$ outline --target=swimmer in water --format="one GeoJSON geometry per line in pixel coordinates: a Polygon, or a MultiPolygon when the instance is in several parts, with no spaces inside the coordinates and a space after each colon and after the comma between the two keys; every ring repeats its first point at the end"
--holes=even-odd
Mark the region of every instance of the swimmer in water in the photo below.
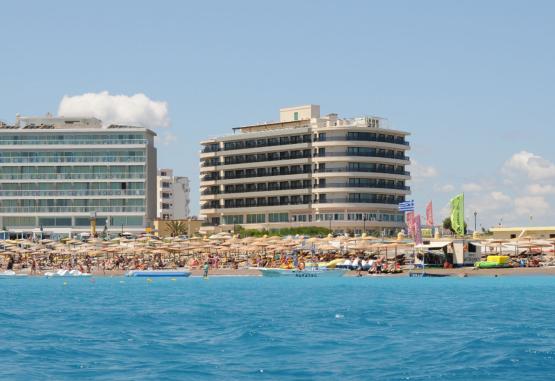
{"type": "Polygon", "coordinates": [[[204,278],[207,278],[208,277],[209,265],[207,260],[204,264],[203,268],[204,272],[204,278]]]}

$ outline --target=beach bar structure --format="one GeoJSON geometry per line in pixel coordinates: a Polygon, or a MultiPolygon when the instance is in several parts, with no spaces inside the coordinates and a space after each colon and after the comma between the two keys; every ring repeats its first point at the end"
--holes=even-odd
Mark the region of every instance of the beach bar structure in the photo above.
{"type": "Polygon", "coordinates": [[[279,121],[233,128],[234,134],[203,140],[200,156],[200,187],[201,213],[208,225],[229,231],[238,225],[254,229],[275,229],[300,226],[321,226],[339,233],[375,232],[393,234],[405,226],[403,213],[398,211],[398,205],[411,192],[408,183],[411,174],[405,169],[411,162],[406,154],[410,147],[406,138],[410,133],[390,128],[387,119],[371,116],[342,119],[336,113],[320,117],[320,107],[315,104],[281,109],[279,121]]]}
{"type": "Polygon", "coordinates": [[[493,235],[492,237],[496,239],[517,239],[524,236],[529,237],[536,239],[551,239],[555,238],[555,226],[539,226],[535,227],[495,227],[490,229],[490,231],[493,235]]]}
{"type": "Polygon", "coordinates": [[[154,132],[142,127],[115,125],[103,126],[100,120],[93,118],[69,118],[48,115],[41,117],[17,117],[14,125],[0,123],[0,226],[12,231],[26,232],[37,230],[68,234],[91,231],[91,226],[96,226],[99,234],[105,227],[112,231],[142,231],[151,224],[156,215],[156,150],[154,146],[154,132]]]}
{"type": "Polygon", "coordinates": [[[444,239],[440,240],[424,241],[424,243],[420,245],[416,245],[415,249],[419,251],[423,251],[431,253],[437,253],[445,256],[449,255],[452,259],[453,266],[457,267],[464,266],[473,266],[475,262],[480,261],[482,255],[483,247],[479,241],[463,239],[444,239]]]}

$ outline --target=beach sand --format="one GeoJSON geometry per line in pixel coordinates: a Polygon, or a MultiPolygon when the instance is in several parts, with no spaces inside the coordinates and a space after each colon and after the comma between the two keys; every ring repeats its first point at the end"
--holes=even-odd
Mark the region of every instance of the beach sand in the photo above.
{"type": "MultiPolygon", "coordinates": [[[[427,268],[425,272],[435,274],[453,276],[457,277],[486,276],[555,276],[555,267],[517,268],[478,269],[470,267],[447,269],[431,268],[427,268]]],[[[209,276],[261,276],[260,270],[252,269],[244,269],[210,269],[209,276]]],[[[128,271],[124,270],[113,270],[109,271],[93,271],[93,276],[123,276],[128,271]]],[[[409,275],[409,270],[403,272],[398,274],[387,274],[373,275],[366,272],[360,273],[364,277],[403,277],[409,275]]],[[[192,276],[203,276],[203,270],[201,269],[192,269],[192,276]]],[[[359,275],[358,271],[350,271],[345,275],[355,277],[359,275]]],[[[41,271],[36,276],[43,276],[45,271],[41,271]]],[[[28,269],[16,272],[29,273],[28,269]]]]}

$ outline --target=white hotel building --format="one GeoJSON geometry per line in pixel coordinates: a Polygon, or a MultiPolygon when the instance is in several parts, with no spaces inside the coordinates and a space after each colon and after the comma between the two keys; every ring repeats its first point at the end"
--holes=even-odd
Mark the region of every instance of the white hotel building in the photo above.
{"type": "Polygon", "coordinates": [[[237,224],[246,228],[267,229],[301,226],[325,226],[337,232],[382,232],[391,233],[404,227],[404,217],[397,207],[410,192],[407,182],[411,176],[405,169],[410,162],[406,153],[410,148],[405,138],[409,133],[389,128],[387,121],[379,117],[338,118],[337,113],[320,117],[320,106],[310,105],[280,109],[280,121],[234,128],[234,134],[202,141],[200,172],[201,212],[209,224],[231,231],[237,224]]]}
{"type": "Polygon", "coordinates": [[[149,129],[138,127],[115,125],[103,127],[100,120],[93,118],[67,118],[48,116],[44,117],[17,117],[14,125],[0,123],[0,226],[13,231],[27,231],[39,229],[55,233],[68,233],[90,231],[91,218],[96,218],[96,225],[100,231],[106,226],[113,231],[140,231],[151,224],[156,215],[156,150],[153,143],[155,134],[149,129]]]}
{"type": "Polygon", "coordinates": [[[189,178],[182,176],[173,176],[173,169],[165,168],[157,171],[157,192],[158,196],[157,207],[157,218],[167,220],[179,220],[188,218],[190,214],[190,189],[189,178]]]}

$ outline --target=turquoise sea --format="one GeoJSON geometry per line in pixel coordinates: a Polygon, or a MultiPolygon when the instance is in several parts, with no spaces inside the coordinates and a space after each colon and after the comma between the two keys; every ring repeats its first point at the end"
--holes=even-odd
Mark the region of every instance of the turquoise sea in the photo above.
{"type": "Polygon", "coordinates": [[[302,380],[323,379],[346,380],[554,380],[555,373],[555,277],[443,278],[439,279],[391,278],[292,279],[264,278],[213,277],[205,281],[200,278],[178,279],[154,279],[151,284],[144,279],[115,278],[77,279],[0,279],[0,380],[69,380],[84,379],[107,380],[200,380],[211,379],[302,380]]]}

